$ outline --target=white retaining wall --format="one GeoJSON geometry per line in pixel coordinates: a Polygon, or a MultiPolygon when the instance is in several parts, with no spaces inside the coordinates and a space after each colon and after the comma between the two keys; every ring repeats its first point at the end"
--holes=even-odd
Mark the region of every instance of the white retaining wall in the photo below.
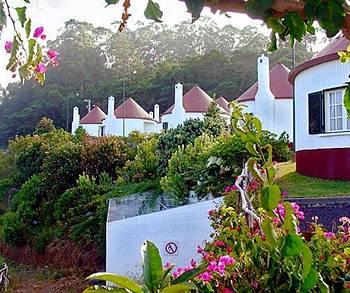
{"type": "Polygon", "coordinates": [[[149,240],[155,243],[160,251],[164,262],[175,263],[177,267],[189,265],[192,258],[199,261],[200,257],[196,252],[198,245],[202,246],[206,240],[209,240],[211,231],[210,222],[208,218],[208,211],[213,209],[222,202],[222,198],[206,201],[139,216],[118,220],[113,220],[113,214],[118,213],[117,206],[110,201],[107,223],[106,236],[106,271],[136,278],[140,278],[142,272],[140,248],[145,240],[149,240]],[[167,243],[168,245],[168,251],[177,247],[177,251],[172,254],[166,251],[167,243]]]}

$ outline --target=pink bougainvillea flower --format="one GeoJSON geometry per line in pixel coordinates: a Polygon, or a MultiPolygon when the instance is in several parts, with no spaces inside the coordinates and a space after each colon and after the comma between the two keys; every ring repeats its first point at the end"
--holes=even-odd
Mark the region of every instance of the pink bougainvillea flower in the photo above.
{"type": "Polygon", "coordinates": [[[191,261],[191,266],[192,268],[196,268],[197,266],[197,264],[195,260],[193,258],[191,261]]]}
{"type": "Polygon", "coordinates": [[[232,291],[232,290],[228,288],[224,288],[223,293],[234,293],[234,291],[232,291]]]}
{"type": "Polygon", "coordinates": [[[198,246],[197,249],[197,253],[201,254],[205,251],[204,250],[202,247],[198,246]]]}
{"type": "Polygon", "coordinates": [[[203,273],[198,275],[198,278],[202,280],[205,283],[207,283],[211,281],[212,280],[212,276],[209,272],[205,272],[203,273]]]}
{"type": "Polygon", "coordinates": [[[7,41],[6,40],[5,45],[4,47],[6,52],[9,53],[11,52],[13,44],[11,41],[7,41]]]}
{"type": "Polygon", "coordinates": [[[47,36],[44,34],[43,34],[39,37],[43,40],[46,40],[47,36]]]}
{"type": "Polygon", "coordinates": [[[224,242],[220,240],[216,240],[214,243],[214,246],[218,247],[222,247],[226,245],[225,244],[224,242]]]}
{"type": "Polygon", "coordinates": [[[230,255],[224,255],[226,256],[222,256],[219,258],[219,262],[220,262],[226,265],[231,265],[235,263],[235,259],[229,256],[230,255]]]}
{"type": "Polygon", "coordinates": [[[208,213],[209,216],[211,216],[215,215],[216,211],[214,208],[212,211],[211,209],[208,213]]]}
{"type": "Polygon", "coordinates": [[[224,190],[224,192],[228,193],[229,192],[231,191],[231,186],[226,186],[224,190]]]}
{"type": "Polygon", "coordinates": [[[45,73],[47,69],[46,65],[43,63],[39,63],[36,68],[35,71],[38,73],[45,73]]]}
{"type": "Polygon", "coordinates": [[[34,38],[38,38],[41,37],[42,33],[43,34],[44,29],[41,25],[40,27],[37,27],[34,32],[33,35],[34,38]]]}
{"type": "Polygon", "coordinates": [[[332,232],[324,232],[324,236],[329,239],[330,239],[334,238],[335,234],[332,232]]]}
{"type": "Polygon", "coordinates": [[[47,53],[48,57],[52,60],[56,60],[59,55],[59,54],[58,52],[53,50],[49,50],[47,53]]]}
{"type": "Polygon", "coordinates": [[[273,219],[273,223],[275,224],[279,224],[281,222],[279,218],[275,217],[273,219]]]}
{"type": "Polygon", "coordinates": [[[288,194],[288,192],[286,191],[282,191],[281,194],[282,197],[286,197],[288,194]]]}
{"type": "Polygon", "coordinates": [[[166,262],[164,269],[165,268],[166,269],[171,267],[171,266],[170,262],[166,262]]]}

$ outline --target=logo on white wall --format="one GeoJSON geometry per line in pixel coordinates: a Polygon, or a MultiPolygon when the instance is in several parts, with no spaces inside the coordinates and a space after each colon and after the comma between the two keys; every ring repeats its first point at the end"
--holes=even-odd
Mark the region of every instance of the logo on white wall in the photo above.
{"type": "Polygon", "coordinates": [[[167,255],[177,255],[178,253],[178,244],[179,243],[171,241],[173,242],[167,242],[165,245],[165,251],[167,255]]]}

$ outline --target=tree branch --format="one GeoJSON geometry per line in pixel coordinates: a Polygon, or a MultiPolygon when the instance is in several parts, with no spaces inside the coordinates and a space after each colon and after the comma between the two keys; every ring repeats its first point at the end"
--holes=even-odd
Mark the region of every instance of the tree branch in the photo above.
{"type": "MultiPolygon", "coordinates": [[[[206,0],[205,5],[210,8],[214,12],[218,11],[225,12],[233,12],[238,13],[247,14],[247,10],[245,8],[245,0],[222,0],[216,1],[210,0],[206,0]]],[[[284,15],[289,11],[293,11],[299,13],[304,19],[305,17],[304,9],[305,1],[299,0],[279,0],[275,1],[272,7],[275,16],[280,17],[284,15]]],[[[344,4],[344,6],[346,13],[345,21],[343,26],[342,31],[345,37],[350,40],[350,7],[348,4],[344,4]]]]}

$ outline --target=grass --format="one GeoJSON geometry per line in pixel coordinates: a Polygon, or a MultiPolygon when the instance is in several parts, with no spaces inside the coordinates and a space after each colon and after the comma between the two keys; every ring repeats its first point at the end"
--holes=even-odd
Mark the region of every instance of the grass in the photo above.
{"type": "Polygon", "coordinates": [[[312,177],[305,176],[298,174],[295,170],[295,163],[287,162],[289,163],[283,163],[278,165],[277,181],[282,191],[286,191],[288,193],[288,197],[314,197],[337,196],[350,196],[350,181],[345,181],[325,180],[312,177]]]}

